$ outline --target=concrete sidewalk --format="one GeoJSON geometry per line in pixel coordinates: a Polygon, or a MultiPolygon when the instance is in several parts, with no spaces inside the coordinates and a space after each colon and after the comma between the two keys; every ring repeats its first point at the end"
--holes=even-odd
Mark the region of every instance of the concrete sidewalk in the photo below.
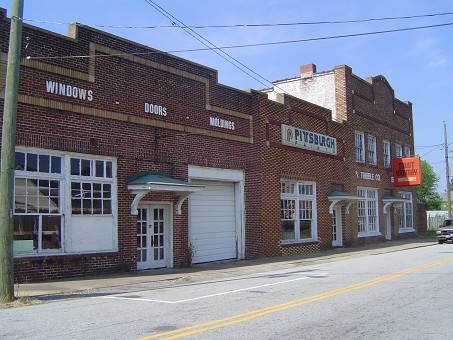
{"type": "Polygon", "coordinates": [[[363,256],[371,254],[378,254],[436,245],[437,241],[433,239],[418,239],[391,241],[359,248],[338,248],[326,251],[289,257],[267,258],[252,260],[228,261],[194,265],[188,268],[167,268],[89,277],[19,284],[15,284],[15,296],[19,298],[29,297],[40,298],[50,297],[51,295],[72,294],[80,294],[108,288],[154,283],[156,285],[164,285],[177,282],[189,282],[205,280],[211,280],[236,275],[261,272],[330,261],[350,256],[363,256]]]}

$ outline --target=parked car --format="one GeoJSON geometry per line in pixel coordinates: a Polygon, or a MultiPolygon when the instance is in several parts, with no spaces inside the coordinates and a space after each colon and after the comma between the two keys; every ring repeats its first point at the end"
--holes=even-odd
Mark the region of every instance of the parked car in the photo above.
{"type": "Polygon", "coordinates": [[[437,239],[439,244],[441,244],[445,242],[449,242],[449,241],[453,243],[453,219],[447,219],[445,220],[444,220],[443,224],[439,226],[439,228],[436,234],[437,234],[437,239]]]}

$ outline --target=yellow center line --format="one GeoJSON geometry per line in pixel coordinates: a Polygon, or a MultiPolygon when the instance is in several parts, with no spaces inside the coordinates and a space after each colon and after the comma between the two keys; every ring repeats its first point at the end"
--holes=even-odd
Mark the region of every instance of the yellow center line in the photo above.
{"type": "Polygon", "coordinates": [[[343,294],[361,289],[384,282],[398,278],[406,275],[448,263],[453,261],[453,258],[448,258],[443,260],[411,268],[398,272],[382,276],[372,279],[354,284],[345,287],[322,293],[312,296],[272,306],[233,316],[175,330],[156,334],[144,337],[136,340],[144,340],[160,338],[161,339],[176,339],[204,332],[211,330],[236,324],[281,311],[297,307],[343,294]]]}

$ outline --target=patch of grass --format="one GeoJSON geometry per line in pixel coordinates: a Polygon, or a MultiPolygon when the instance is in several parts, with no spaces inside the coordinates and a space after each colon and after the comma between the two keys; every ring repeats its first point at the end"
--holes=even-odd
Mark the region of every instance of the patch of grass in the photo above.
{"type": "Polygon", "coordinates": [[[426,235],[428,238],[432,238],[435,239],[436,237],[436,235],[437,229],[428,229],[426,233],[426,235]]]}
{"type": "Polygon", "coordinates": [[[21,307],[36,304],[40,303],[39,302],[38,300],[28,297],[16,297],[13,302],[0,303],[0,309],[13,308],[17,307],[21,307]]]}

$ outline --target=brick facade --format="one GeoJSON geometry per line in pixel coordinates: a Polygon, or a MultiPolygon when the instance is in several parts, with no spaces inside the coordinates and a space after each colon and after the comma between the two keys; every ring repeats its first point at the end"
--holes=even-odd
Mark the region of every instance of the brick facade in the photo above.
{"type": "MultiPolygon", "coordinates": [[[[318,191],[318,214],[319,244],[321,249],[329,248],[332,236],[329,226],[328,202],[324,194],[329,190],[335,188],[351,194],[356,194],[358,188],[371,188],[377,190],[380,200],[385,196],[397,196],[400,191],[411,194],[413,205],[413,220],[415,224],[413,230],[398,230],[398,216],[392,204],[387,212],[391,217],[391,232],[388,238],[392,239],[413,237],[423,232],[423,224],[420,218],[420,210],[416,205],[415,187],[405,187],[395,188],[392,182],[393,176],[391,167],[385,168],[383,162],[383,140],[389,141],[391,146],[390,157],[395,158],[395,144],[409,148],[413,153],[414,147],[412,106],[411,102],[403,102],[395,98],[393,90],[385,78],[381,75],[364,80],[353,74],[351,67],[344,65],[338,66],[333,70],[316,73],[316,65],[308,64],[300,67],[300,77],[276,81],[274,88],[263,91],[268,97],[291,107],[296,113],[291,118],[295,125],[309,130],[333,135],[341,141],[343,148],[339,148],[341,160],[328,160],[322,155],[309,157],[308,166],[303,154],[308,151],[294,149],[278,154],[283,158],[294,160],[297,164],[290,164],[289,168],[295,168],[300,163],[299,177],[313,178],[323,188],[318,191]],[[308,125],[302,111],[294,109],[298,105],[289,100],[289,94],[316,103],[329,109],[317,119],[325,125],[323,128],[312,124],[317,120],[312,118],[308,125]],[[355,131],[363,133],[365,152],[368,153],[367,137],[373,135],[376,139],[377,164],[370,164],[366,153],[364,163],[355,162],[355,131]],[[295,116],[300,118],[300,122],[296,122],[295,116]]],[[[357,204],[352,204],[347,214],[344,209],[346,202],[342,201],[343,242],[346,247],[362,246],[366,244],[382,242],[386,240],[386,216],[383,211],[384,202],[379,202],[379,235],[368,237],[357,237],[357,204]]],[[[290,252],[291,246],[286,244],[281,254],[304,252],[304,248],[297,244],[290,252]]],[[[275,162],[282,167],[287,168],[288,162],[275,162]]],[[[310,113],[316,112],[316,108],[309,108],[310,113]]],[[[279,117],[283,120],[287,116],[283,114],[279,117]]],[[[282,147],[275,144],[275,148],[282,147]]]]}
{"type": "MultiPolygon", "coordinates": [[[[383,76],[374,77],[370,83],[356,77],[348,67],[335,68],[336,119],[332,119],[332,110],[284,94],[278,101],[269,100],[266,94],[258,91],[240,91],[217,83],[217,71],[108,34],[92,28],[72,26],[68,38],[28,25],[23,26],[23,54],[32,58],[21,60],[16,145],[21,148],[33,150],[49,150],[65,154],[111,157],[116,160],[117,178],[117,248],[110,251],[75,253],[42,253],[15,257],[15,281],[19,282],[123,271],[137,270],[137,216],[130,213],[134,197],[127,185],[127,178],[143,171],[158,171],[172,178],[189,181],[189,167],[241,171],[244,175],[243,202],[244,258],[292,255],[332,248],[332,220],[327,192],[336,188],[355,195],[357,186],[369,186],[368,182],[356,177],[356,171],[379,174],[381,181],[372,185],[382,194],[396,194],[390,180],[391,171],[382,167],[382,137],[413,148],[411,105],[395,99],[391,88],[383,76]],[[317,239],[310,242],[282,243],[280,188],[281,179],[316,182],[317,239]],[[282,123],[336,138],[338,153],[334,155],[292,148],[282,144],[282,123]],[[355,164],[354,133],[356,129],[377,136],[378,165],[374,166],[355,164]],[[88,56],[84,58],[58,58],[64,56],[88,56]],[[64,92],[53,91],[63,85],[64,92]]],[[[189,206],[186,199],[180,216],[172,211],[172,267],[190,265],[189,232],[190,227],[189,206]]],[[[357,238],[357,211],[355,203],[346,215],[345,202],[341,203],[344,246],[355,246],[384,240],[383,226],[384,216],[379,205],[381,236],[366,238],[357,238]]],[[[0,63],[4,71],[8,48],[9,20],[2,9],[0,20],[0,63]]],[[[178,192],[151,191],[141,200],[149,202],[167,202],[175,206],[179,200],[178,192]]],[[[402,237],[398,232],[396,217],[392,212],[393,238],[402,237]]],[[[0,76],[0,86],[4,84],[3,72],[0,76]]],[[[0,91],[0,104],[3,109],[3,97],[0,91]]],[[[316,66],[312,65],[309,69],[316,73],[316,66]]],[[[418,219],[418,211],[414,211],[414,220],[418,219]]]]}

